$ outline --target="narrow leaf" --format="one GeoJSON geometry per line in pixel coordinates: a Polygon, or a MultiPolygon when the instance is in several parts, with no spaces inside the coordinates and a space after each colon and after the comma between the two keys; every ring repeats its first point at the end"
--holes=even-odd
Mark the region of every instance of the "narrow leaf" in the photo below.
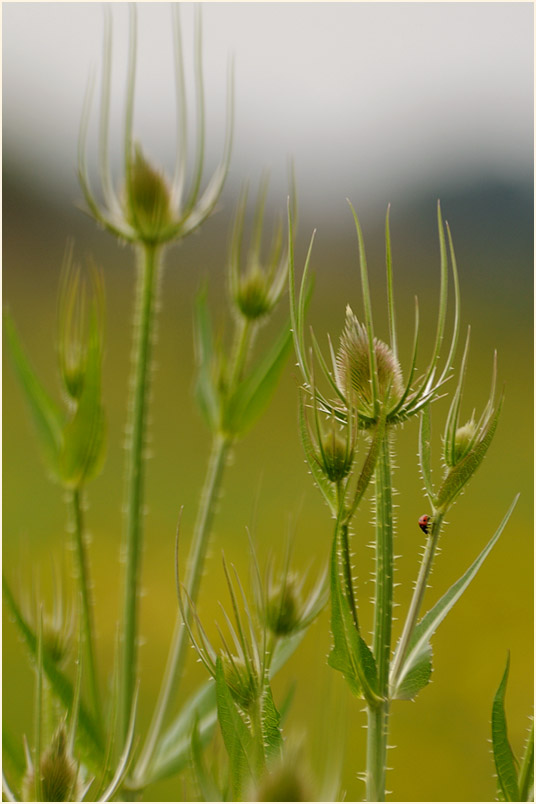
{"type": "Polygon", "coordinates": [[[223,797],[211,775],[205,765],[203,758],[203,749],[204,745],[200,735],[198,721],[196,720],[192,731],[191,740],[191,754],[193,767],[202,802],[203,801],[222,801],[223,797]]]}
{"type": "Polygon", "coordinates": [[[253,744],[253,739],[244,721],[238,711],[225,681],[223,667],[219,657],[216,664],[216,694],[218,719],[223,739],[229,758],[231,782],[234,798],[239,799],[245,786],[255,775],[251,760],[251,756],[253,744]]]}
{"type": "Polygon", "coordinates": [[[426,492],[433,505],[434,503],[434,493],[431,472],[431,421],[430,404],[428,403],[422,410],[419,433],[419,461],[426,492]]]}
{"type": "MultiPolygon", "coordinates": [[[[55,664],[48,651],[43,650],[43,669],[55,693],[65,708],[70,711],[73,704],[74,692],[72,683],[55,664]]],[[[10,613],[34,660],[37,661],[37,636],[24,617],[18,606],[5,577],[3,577],[3,590],[5,601],[10,613]]],[[[84,745],[88,750],[95,761],[101,761],[103,748],[95,723],[84,706],[80,705],[78,716],[80,726],[85,735],[84,745]]]]}
{"type": "Polygon", "coordinates": [[[483,435],[479,438],[478,442],[460,462],[450,469],[437,495],[436,508],[444,508],[451,505],[481,464],[493,439],[501,409],[500,402],[496,412],[490,420],[483,435]]]}
{"type": "Polygon", "coordinates": [[[266,354],[249,375],[240,384],[226,406],[224,425],[229,432],[242,435],[253,425],[265,409],[276,387],[289,355],[292,339],[288,321],[276,340],[266,354]]]}
{"type": "Polygon", "coordinates": [[[521,801],[528,801],[533,800],[533,794],[534,782],[534,722],[532,722],[521,765],[518,778],[518,782],[521,801]]]}
{"type": "Polygon", "coordinates": [[[520,801],[515,758],[508,740],[504,701],[509,671],[510,656],[508,655],[504,673],[493,702],[492,711],[492,736],[493,752],[499,788],[505,801],[520,801]]]}
{"type": "Polygon", "coordinates": [[[35,425],[38,432],[47,463],[54,476],[57,476],[58,470],[57,462],[62,440],[62,415],[59,408],[53,401],[45,390],[34,371],[23,348],[10,313],[4,312],[4,323],[6,335],[6,341],[16,374],[23,389],[35,425]]]}
{"type": "Polygon", "coordinates": [[[429,642],[423,649],[412,668],[397,686],[396,691],[392,698],[404,700],[413,700],[419,691],[429,684],[432,672],[432,652],[429,642]]]}
{"type": "Polygon", "coordinates": [[[397,680],[396,688],[394,697],[397,697],[398,690],[403,684],[404,680],[413,669],[423,661],[423,657],[429,653],[429,641],[436,629],[465,591],[475,576],[500,536],[509,519],[520,495],[516,495],[509,509],[492,538],[463,576],[454,584],[450,588],[428,613],[424,617],[416,627],[411,640],[409,650],[397,680]]]}
{"type": "Polygon", "coordinates": [[[275,706],[269,682],[266,680],[262,696],[261,705],[261,719],[264,748],[264,752],[266,760],[270,760],[281,756],[283,745],[283,741],[280,729],[280,722],[281,718],[279,713],[275,706]]]}
{"type": "Polygon", "coordinates": [[[367,701],[373,705],[377,704],[380,699],[377,693],[377,671],[374,658],[370,650],[360,635],[356,627],[350,606],[342,588],[342,583],[339,573],[339,565],[336,534],[333,543],[331,562],[331,592],[332,606],[331,623],[334,645],[328,659],[328,664],[334,669],[338,670],[343,674],[353,693],[358,697],[365,697],[367,701]]]}
{"type": "Polygon", "coordinates": [[[300,438],[308,466],[317,485],[333,513],[337,511],[336,495],[333,485],[326,476],[317,462],[315,456],[315,451],[308,431],[304,403],[302,395],[300,393],[299,406],[299,430],[300,438]]]}

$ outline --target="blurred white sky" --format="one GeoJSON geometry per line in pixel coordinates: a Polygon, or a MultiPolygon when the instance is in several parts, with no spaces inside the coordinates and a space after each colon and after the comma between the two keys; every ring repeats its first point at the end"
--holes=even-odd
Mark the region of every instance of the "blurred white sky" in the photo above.
{"type": "MultiPolygon", "coordinates": [[[[413,184],[428,185],[461,175],[486,174],[500,178],[530,178],[533,149],[533,3],[324,3],[203,3],[204,63],[209,157],[217,160],[223,143],[227,58],[233,53],[235,60],[236,114],[231,184],[248,176],[255,182],[261,170],[268,167],[274,177],[285,180],[288,156],[295,158],[301,197],[320,200],[376,198],[384,203],[413,184]]],[[[76,191],[76,151],[79,121],[90,67],[99,73],[104,11],[100,3],[3,3],[3,138],[5,167],[22,169],[29,175],[57,180],[72,197],[76,191]]],[[[172,162],[175,120],[170,6],[157,3],[139,3],[139,51],[135,130],[155,162],[172,162]]],[[[128,5],[111,3],[114,26],[112,139],[120,143],[127,45],[128,5]]],[[[181,3],[187,74],[191,77],[192,5],[181,3]]],[[[96,132],[89,144],[96,151],[96,132]]]]}

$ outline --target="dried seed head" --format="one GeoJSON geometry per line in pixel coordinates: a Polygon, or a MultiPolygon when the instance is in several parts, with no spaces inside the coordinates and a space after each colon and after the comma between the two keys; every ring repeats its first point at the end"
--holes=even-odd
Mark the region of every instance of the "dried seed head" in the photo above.
{"type": "MultiPolygon", "coordinates": [[[[337,384],[350,405],[356,409],[370,408],[373,404],[372,381],[370,368],[369,345],[366,329],[358,320],[349,306],[347,306],[345,328],[342,334],[335,367],[337,384]]],[[[401,398],[404,390],[400,366],[391,349],[381,340],[374,338],[374,348],[378,378],[378,389],[380,398],[384,399],[390,385],[389,400],[393,403],[401,398]]]]}
{"type": "Polygon", "coordinates": [[[143,155],[140,146],[136,146],[130,168],[126,192],[126,219],[137,233],[141,240],[148,242],[157,242],[165,238],[164,234],[173,222],[170,193],[167,183],[163,174],[152,166],[143,155]]]}
{"type": "MultiPolygon", "coordinates": [[[[40,765],[42,801],[49,802],[80,801],[81,787],[77,765],[74,759],[69,753],[65,726],[63,723],[56,732],[49,747],[43,754],[40,765]]],[[[22,795],[24,801],[35,801],[35,769],[27,769],[22,785],[22,795]]]]}

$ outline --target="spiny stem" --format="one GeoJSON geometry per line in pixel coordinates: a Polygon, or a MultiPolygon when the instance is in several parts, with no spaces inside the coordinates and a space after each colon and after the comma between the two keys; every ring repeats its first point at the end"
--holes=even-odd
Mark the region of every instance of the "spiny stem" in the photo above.
{"type": "MultiPolygon", "coordinates": [[[[214,439],[196,522],[192,544],[189,556],[186,583],[187,599],[195,602],[197,598],[213,519],[215,506],[220,490],[226,460],[231,443],[229,439],[217,434],[214,439]]],[[[184,664],[188,640],[182,617],[178,615],[176,621],[163,679],[153,716],[134,776],[134,784],[143,786],[148,765],[152,757],[166,714],[169,709],[172,698],[176,693],[184,664]]],[[[187,609],[188,615],[191,616],[191,610],[187,609]]]]}
{"type": "Polygon", "coordinates": [[[144,451],[147,419],[150,379],[149,375],[160,252],[158,245],[146,243],[140,246],[142,258],[138,267],[137,288],[137,306],[135,316],[135,340],[133,358],[131,396],[129,400],[129,427],[127,433],[126,521],[124,546],[125,565],[122,637],[122,651],[120,663],[118,734],[117,748],[121,751],[127,735],[134,692],[137,669],[138,606],[141,565],[143,531],[142,527],[144,476],[144,451]]]}
{"type": "MultiPolygon", "coordinates": [[[[231,435],[218,431],[214,435],[205,481],[202,492],[187,565],[185,588],[187,592],[187,599],[196,605],[217,501],[221,488],[226,460],[235,438],[231,435]]],[[[188,636],[181,617],[178,613],[161,686],[157,702],[143,748],[133,776],[133,784],[142,788],[146,783],[146,773],[163,726],[166,715],[177,692],[185,661],[188,636]]],[[[247,320],[241,319],[237,324],[234,350],[230,365],[228,390],[230,394],[242,376],[255,333],[255,327],[247,320]]],[[[187,618],[191,618],[191,609],[186,607],[187,618]]]]}
{"type": "Polygon", "coordinates": [[[386,434],[381,445],[376,470],[375,486],[376,496],[376,580],[373,649],[378,669],[379,691],[381,695],[387,695],[388,689],[391,636],[393,592],[393,513],[389,440],[390,435],[386,434]]]}
{"type": "Polygon", "coordinates": [[[375,472],[376,500],[376,578],[373,647],[378,673],[378,693],[386,700],[377,707],[368,706],[367,765],[367,801],[385,801],[385,773],[389,710],[388,694],[389,690],[389,670],[391,643],[393,588],[393,514],[389,434],[386,433],[381,444],[375,472]]]}
{"type": "Polygon", "coordinates": [[[82,629],[85,653],[85,670],[88,676],[93,712],[100,729],[102,728],[102,711],[98,683],[95,650],[95,636],[88,551],[84,531],[84,525],[82,507],[82,490],[78,488],[67,491],[67,501],[77,565],[77,572],[82,604],[82,629]]]}
{"type": "Polygon", "coordinates": [[[367,706],[368,721],[367,728],[367,762],[366,785],[366,802],[380,802],[385,801],[385,785],[387,745],[389,710],[389,702],[385,701],[377,707],[367,706]]]}
{"type": "Polygon", "coordinates": [[[391,676],[391,688],[394,689],[414,631],[419,615],[436,551],[443,519],[445,513],[438,513],[434,517],[423,555],[419,572],[413,595],[403,629],[399,644],[398,644],[393,662],[391,676]]]}

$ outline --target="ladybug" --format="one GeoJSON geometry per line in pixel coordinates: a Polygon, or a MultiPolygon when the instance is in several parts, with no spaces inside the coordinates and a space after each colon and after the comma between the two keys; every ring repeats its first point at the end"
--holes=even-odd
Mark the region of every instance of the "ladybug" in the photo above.
{"type": "Polygon", "coordinates": [[[431,525],[431,517],[428,515],[422,515],[417,522],[419,526],[425,534],[429,535],[429,529],[431,525]]]}

